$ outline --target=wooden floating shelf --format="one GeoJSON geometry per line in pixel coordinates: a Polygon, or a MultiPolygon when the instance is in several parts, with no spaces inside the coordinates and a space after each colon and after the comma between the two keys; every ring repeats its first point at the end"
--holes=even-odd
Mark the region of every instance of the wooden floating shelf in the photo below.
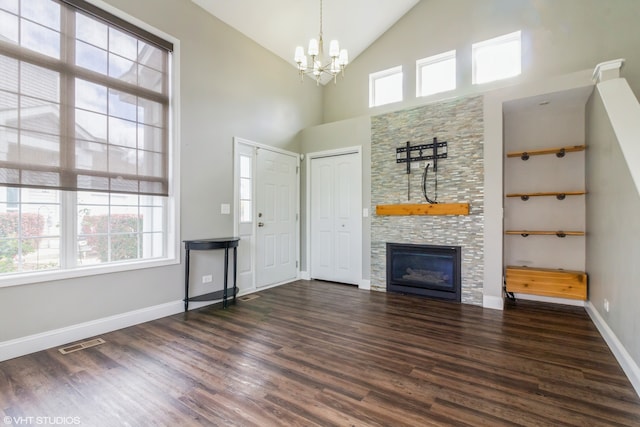
{"type": "Polygon", "coordinates": [[[526,237],[530,235],[554,235],[558,237],[575,236],[584,236],[586,232],[580,231],[554,231],[540,230],[536,231],[526,230],[507,230],[504,234],[511,235],[521,235],[522,237],[526,237]]]}
{"type": "Polygon", "coordinates": [[[519,157],[523,160],[527,160],[530,156],[554,154],[558,157],[564,157],[564,154],[568,152],[577,152],[586,150],[586,145],[578,145],[576,146],[569,146],[553,148],[535,150],[527,151],[511,152],[507,153],[507,158],[519,157]]]}
{"type": "Polygon", "coordinates": [[[563,200],[567,196],[575,196],[584,195],[587,193],[584,191],[570,191],[566,192],[547,192],[525,193],[511,193],[506,195],[506,197],[518,197],[525,201],[531,197],[535,197],[554,196],[559,200],[563,200]]]}
{"type": "Polygon", "coordinates": [[[394,215],[398,216],[403,215],[469,215],[470,206],[469,203],[440,203],[436,204],[403,204],[381,205],[376,205],[376,215],[394,215]]]}

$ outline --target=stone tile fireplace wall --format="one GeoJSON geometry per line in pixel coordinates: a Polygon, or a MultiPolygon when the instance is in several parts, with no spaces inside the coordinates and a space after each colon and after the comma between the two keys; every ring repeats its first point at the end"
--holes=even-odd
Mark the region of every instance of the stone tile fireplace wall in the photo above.
{"type": "MultiPolygon", "coordinates": [[[[482,305],[484,251],[483,246],[484,197],[483,144],[483,98],[478,96],[449,100],[372,117],[371,191],[372,217],[371,286],[373,290],[386,291],[386,242],[458,246],[462,246],[462,303],[482,305]],[[396,164],[396,149],[410,140],[411,145],[431,143],[434,137],[448,142],[448,158],[438,160],[438,203],[470,202],[470,216],[381,216],[375,215],[376,204],[427,203],[422,193],[422,173],[426,162],[413,162],[410,176],[411,198],[407,200],[407,185],[406,164],[396,164]]],[[[428,196],[433,199],[433,171],[429,169],[428,196]]]]}

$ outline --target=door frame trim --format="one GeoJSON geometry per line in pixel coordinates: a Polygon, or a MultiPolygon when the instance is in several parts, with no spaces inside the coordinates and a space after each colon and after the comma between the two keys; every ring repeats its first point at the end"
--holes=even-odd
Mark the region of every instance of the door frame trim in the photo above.
{"type": "MultiPolygon", "coordinates": [[[[237,213],[239,212],[239,176],[237,169],[238,144],[252,147],[255,149],[261,149],[277,153],[294,157],[296,160],[296,198],[295,202],[296,210],[295,244],[296,248],[296,278],[300,279],[300,186],[300,155],[296,153],[279,148],[260,143],[234,135],[233,140],[233,227],[234,236],[239,234],[239,217],[237,213]]],[[[255,220],[254,222],[251,235],[255,243],[252,249],[252,269],[253,273],[251,290],[244,293],[251,293],[285,283],[277,283],[259,288],[257,287],[256,268],[257,240],[256,242],[257,226],[255,220]]],[[[256,180],[254,179],[252,185],[252,196],[253,204],[252,208],[253,218],[255,218],[256,210],[256,180]]]]}
{"type": "MultiPolygon", "coordinates": [[[[306,237],[306,270],[304,275],[307,280],[311,278],[311,258],[312,254],[311,245],[311,200],[312,196],[311,191],[311,160],[326,157],[333,157],[342,155],[357,154],[357,160],[360,164],[360,173],[362,173],[362,146],[353,146],[336,149],[307,153],[304,158],[306,173],[306,225],[305,229],[306,237]]],[[[361,237],[359,243],[360,253],[361,251],[360,274],[361,277],[359,287],[361,289],[370,289],[362,279],[363,275],[362,270],[364,263],[362,251],[363,249],[363,239],[362,234],[365,230],[361,230],[361,237]]],[[[361,176],[357,197],[360,215],[362,215],[362,188],[363,184],[361,176]]],[[[363,223],[361,223],[361,228],[363,227],[363,223]]]]}

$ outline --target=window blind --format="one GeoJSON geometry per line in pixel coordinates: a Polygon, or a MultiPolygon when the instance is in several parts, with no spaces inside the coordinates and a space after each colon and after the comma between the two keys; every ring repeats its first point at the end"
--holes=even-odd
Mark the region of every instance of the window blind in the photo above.
{"type": "Polygon", "coordinates": [[[77,191],[93,191],[159,195],[168,195],[168,180],[169,64],[172,45],[105,12],[83,1],[73,0],[14,0],[0,2],[0,97],[0,185],[57,189],[77,191]]]}

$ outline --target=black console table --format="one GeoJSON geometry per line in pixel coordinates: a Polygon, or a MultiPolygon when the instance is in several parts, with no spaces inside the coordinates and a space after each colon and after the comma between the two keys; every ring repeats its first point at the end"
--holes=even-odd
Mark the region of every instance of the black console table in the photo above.
{"type": "Polygon", "coordinates": [[[236,295],[238,290],[236,286],[237,276],[237,249],[240,239],[239,237],[228,237],[226,238],[198,239],[196,240],[184,240],[185,248],[185,296],[184,300],[185,308],[185,313],[188,309],[188,305],[190,301],[207,301],[216,300],[222,298],[223,308],[227,308],[228,286],[228,268],[229,248],[233,248],[233,270],[234,274],[233,283],[233,303],[236,304],[236,295]],[[224,287],[222,291],[217,291],[202,295],[189,297],[189,280],[190,250],[214,250],[216,249],[224,249],[224,287]]]}

